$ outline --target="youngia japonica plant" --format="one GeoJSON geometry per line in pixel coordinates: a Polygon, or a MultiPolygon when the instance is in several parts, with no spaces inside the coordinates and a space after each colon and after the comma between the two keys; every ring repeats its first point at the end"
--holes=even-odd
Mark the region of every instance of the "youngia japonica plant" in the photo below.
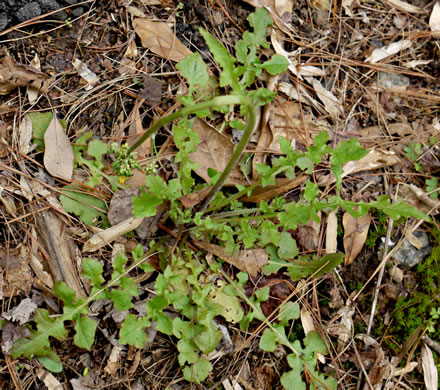
{"type": "MultiPolygon", "coordinates": [[[[208,73],[206,64],[197,52],[178,62],[176,68],[187,81],[187,95],[178,98],[184,108],[158,120],[132,147],[111,147],[117,161],[112,165],[117,174],[128,176],[133,168],[137,168],[135,149],[166,124],[178,120],[173,127],[174,142],[178,150],[175,160],[180,165],[176,177],[166,181],[151,168],[146,178],[146,186],[139,196],[133,198],[133,213],[136,218],[155,216],[157,205],[169,201],[171,217],[176,225],[184,228],[191,238],[221,244],[227,254],[233,255],[237,248],[265,248],[271,259],[262,270],[266,275],[285,268],[293,281],[325,274],[341,263],[344,256],[340,253],[317,258],[299,258],[296,243],[288,231],[312,220],[320,222],[319,213],[343,208],[355,217],[365,215],[369,209],[378,209],[394,220],[404,217],[427,218],[423,213],[401,201],[393,204],[385,195],[370,203],[346,201],[340,195],[343,167],[347,162],[359,159],[368,154],[355,139],[340,143],[333,149],[328,145],[329,137],[325,132],[318,135],[307,151],[294,150],[289,142],[283,138],[279,140],[283,156],[258,166],[260,180],[247,189],[238,185],[238,192],[231,194],[221,190],[233,167],[237,164],[257,124],[256,106],[265,106],[274,99],[276,93],[262,87],[254,89],[263,83],[262,74],[276,75],[287,70],[287,59],[276,54],[262,62],[262,50],[270,48],[265,36],[272,21],[266,9],[258,9],[247,18],[253,31],[246,31],[235,47],[235,57],[209,33],[202,29],[200,31],[221,71],[218,81],[208,73]],[[178,199],[194,191],[197,185],[193,172],[197,167],[190,157],[200,139],[192,127],[194,117],[209,118],[231,112],[235,106],[239,108],[229,126],[243,130],[243,134],[223,173],[214,173],[208,196],[194,210],[184,209],[178,199]],[[262,200],[257,208],[248,209],[238,199],[244,194],[250,195],[257,185],[273,185],[278,176],[293,178],[300,173],[311,175],[315,166],[328,157],[336,180],[336,195],[319,200],[318,186],[310,179],[305,183],[300,199],[292,203],[278,197],[267,202],[262,200]]],[[[170,249],[160,241],[149,243],[151,250],[144,254],[140,246],[133,252],[130,261],[122,251],[115,256],[110,280],[105,280],[102,263],[89,257],[83,260],[83,276],[90,281],[91,291],[87,298],[76,297],[74,291],[63,282],[58,282],[53,290],[63,303],[63,313],[56,317],[51,316],[48,310],[38,309],[35,319],[36,327],[28,338],[18,339],[11,352],[12,357],[37,357],[44,366],[53,371],[62,370],[61,360],[51,349],[49,337],[64,341],[68,336],[66,325],[74,323],[74,344],[89,351],[94,343],[97,320],[90,317],[89,305],[97,299],[111,300],[118,311],[131,310],[139,294],[138,287],[129,274],[134,269],[150,272],[157,272],[146,260],[152,253],[159,253],[161,268],[156,277],[154,294],[146,302],[146,317],[128,313],[119,330],[119,344],[143,348],[147,340],[146,328],[155,323],[157,330],[177,339],[178,360],[186,380],[197,383],[204,381],[213,369],[209,356],[224,337],[219,324],[223,322],[239,324],[242,330],[247,330],[252,321],[265,322],[266,327],[260,338],[260,347],[266,351],[274,351],[280,343],[288,351],[287,362],[290,369],[283,374],[281,382],[286,389],[336,389],[337,382],[335,378],[321,374],[317,368],[317,354],[327,354],[327,347],[317,332],[311,332],[302,340],[296,340],[289,332],[292,322],[299,319],[300,305],[288,300],[277,309],[277,315],[268,321],[259,304],[269,299],[269,287],[258,290],[248,298],[243,289],[250,276],[242,271],[234,277],[225,273],[220,262],[212,261],[208,267],[200,252],[190,249],[186,237],[180,246],[170,249]]],[[[102,149],[94,153],[93,169],[95,181],[106,177],[100,174],[102,149]]],[[[77,163],[92,165],[82,157],[81,150],[77,148],[77,163]]]]}

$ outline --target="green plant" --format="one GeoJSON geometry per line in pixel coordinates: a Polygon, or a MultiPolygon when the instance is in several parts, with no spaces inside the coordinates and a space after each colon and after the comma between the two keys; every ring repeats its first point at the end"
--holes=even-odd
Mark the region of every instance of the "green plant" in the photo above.
{"type": "MultiPolygon", "coordinates": [[[[299,256],[297,245],[289,231],[312,220],[320,222],[319,213],[343,208],[354,216],[365,215],[369,209],[377,210],[396,220],[402,217],[415,217],[428,220],[427,216],[400,200],[393,204],[388,197],[382,196],[370,203],[347,201],[340,196],[344,163],[361,158],[367,154],[356,139],[341,142],[334,148],[329,147],[329,136],[323,131],[305,151],[294,150],[286,138],[279,139],[283,155],[257,167],[261,179],[247,188],[238,185],[234,193],[221,190],[233,167],[237,164],[257,124],[255,107],[268,104],[276,94],[261,86],[263,72],[275,75],[288,68],[285,57],[274,55],[263,63],[261,51],[270,47],[265,37],[272,21],[267,11],[261,8],[248,17],[254,32],[246,31],[235,47],[235,58],[211,35],[203,29],[199,30],[222,71],[218,82],[208,74],[206,65],[198,53],[187,56],[175,66],[188,83],[188,94],[179,98],[183,108],[159,120],[145,132],[133,146],[112,148],[116,161],[112,167],[118,175],[129,175],[136,166],[134,150],[163,126],[175,120],[179,120],[173,127],[174,142],[178,150],[175,160],[180,166],[175,178],[166,181],[152,168],[147,176],[145,189],[132,200],[134,217],[138,218],[154,216],[158,205],[169,201],[170,215],[176,225],[185,228],[187,234],[173,252],[158,243],[150,243],[152,250],[144,255],[139,247],[132,254],[131,264],[122,252],[114,258],[111,280],[105,282],[102,265],[96,260],[85,258],[83,262],[83,276],[89,279],[92,289],[88,298],[76,298],[73,290],[60,281],[53,291],[63,302],[63,314],[53,319],[47,310],[39,309],[35,318],[36,329],[32,329],[30,337],[18,341],[11,352],[13,356],[36,356],[49,370],[61,370],[61,361],[50,348],[49,336],[62,340],[68,336],[64,323],[71,321],[74,325],[74,344],[90,350],[95,336],[96,322],[88,316],[90,302],[99,299],[111,299],[118,310],[130,310],[139,292],[129,273],[136,268],[150,273],[154,269],[146,263],[147,256],[154,251],[159,252],[163,262],[156,278],[154,295],[146,304],[146,317],[137,317],[130,312],[126,317],[119,332],[119,342],[141,348],[146,342],[145,328],[154,321],[158,330],[177,339],[178,359],[186,379],[198,383],[206,379],[212,368],[207,356],[215,349],[222,336],[213,319],[221,315],[227,322],[240,324],[241,329],[246,330],[253,321],[262,321],[267,327],[261,336],[260,347],[267,351],[273,351],[278,343],[290,350],[287,359],[290,369],[281,379],[286,389],[305,389],[309,382],[311,388],[336,388],[336,380],[317,372],[317,354],[328,352],[317,332],[310,332],[302,341],[285,332],[298,317],[299,304],[287,301],[277,309],[278,316],[268,320],[261,309],[261,303],[269,298],[270,291],[268,287],[257,290],[250,298],[244,293],[249,274],[241,272],[234,277],[222,271],[220,263],[214,262],[208,267],[186,243],[190,237],[214,245],[220,244],[225,256],[234,259],[237,252],[264,248],[270,259],[264,267],[257,267],[252,271],[269,274],[286,268],[292,280],[321,276],[342,262],[342,253],[323,256],[299,256]],[[243,135],[223,172],[212,172],[209,192],[202,204],[193,210],[183,208],[178,199],[204,186],[196,183],[193,175],[196,165],[190,158],[200,140],[192,127],[193,115],[204,118],[233,113],[235,117],[226,124],[243,130],[243,135]],[[280,175],[292,178],[300,172],[311,176],[316,165],[328,161],[336,181],[336,193],[321,200],[318,186],[310,179],[306,182],[298,200],[291,202],[279,197],[259,203],[257,207],[250,209],[238,200],[242,195],[250,195],[257,185],[272,185],[280,175]],[[171,309],[179,314],[173,320],[166,312],[171,309]],[[245,311],[241,302],[247,303],[245,311]]],[[[76,164],[85,166],[91,172],[90,187],[98,184],[105,178],[116,186],[115,177],[105,175],[101,156],[108,151],[99,141],[91,140],[87,133],[74,146],[76,164]]]]}

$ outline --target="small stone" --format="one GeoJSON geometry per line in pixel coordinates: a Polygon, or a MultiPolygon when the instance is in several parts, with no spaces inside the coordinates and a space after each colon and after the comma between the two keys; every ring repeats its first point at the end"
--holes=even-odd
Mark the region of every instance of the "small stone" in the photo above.
{"type": "Polygon", "coordinates": [[[431,253],[432,247],[430,244],[428,235],[425,232],[417,231],[412,234],[419,239],[422,246],[419,250],[411,244],[408,240],[405,240],[400,248],[396,252],[392,257],[394,263],[404,269],[409,269],[419,264],[425,257],[431,253]]]}
{"type": "Polygon", "coordinates": [[[32,2],[25,5],[18,11],[16,15],[18,20],[21,22],[40,16],[42,11],[41,10],[40,5],[36,2],[32,2]]]}
{"type": "Polygon", "coordinates": [[[396,266],[394,266],[389,270],[389,274],[392,279],[395,283],[401,284],[403,280],[404,274],[402,270],[396,266]]]}

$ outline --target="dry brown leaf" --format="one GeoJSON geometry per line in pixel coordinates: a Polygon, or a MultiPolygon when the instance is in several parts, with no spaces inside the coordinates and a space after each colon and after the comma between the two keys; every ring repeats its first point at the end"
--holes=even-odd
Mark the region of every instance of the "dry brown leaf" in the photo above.
{"type": "Polygon", "coordinates": [[[123,347],[120,345],[114,345],[112,349],[110,356],[109,356],[107,364],[104,368],[104,372],[108,375],[115,375],[119,369],[120,368],[120,364],[121,352],[123,351],[123,347]]]}
{"type": "Polygon", "coordinates": [[[8,148],[6,143],[7,137],[7,126],[5,122],[1,120],[0,121],[0,158],[2,158],[8,155],[8,148]]]}
{"type": "Polygon", "coordinates": [[[57,214],[51,210],[39,212],[36,218],[37,223],[36,225],[38,241],[48,256],[45,257],[46,265],[55,281],[63,281],[69,286],[74,289],[78,297],[86,295],[81,283],[76,262],[76,254],[78,250],[74,241],[68,234],[65,228],[65,223],[61,221],[57,214]]]}
{"type": "Polygon", "coordinates": [[[22,120],[19,125],[18,131],[19,135],[19,150],[24,154],[28,154],[30,148],[30,144],[32,139],[33,131],[32,126],[32,122],[29,116],[27,114],[22,120]]]}
{"type": "Polygon", "coordinates": [[[15,296],[21,293],[28,295],[31,289],[33,282],[33,277],[29,266],[30,250],[27,246],[21,245],[15,248],[11,248],[7,251],[0,247],[0,276],[0,296],[11,297],[15,296]]]}
{"type": "Polygon", "coordinates": [[[343,116],[344,112],[343,108],[341,104],[333,93],[322,86],[322,85],[316,78],[311,78],[307,80],[310,81],[318,97],[324,105],[325,110],[334,118],[338,118],[343,116]]]}
{"type": "Polygon", "coordinates": [[[291,19],[291,14],[293,10],[293,8],[296,2],[296,0],[275,0],[275,9],[278,14],[283,20],[288,18],[289,16],[291,19]]]}
{"type": "Polygon", "coordinates": [[[381,48],[374,49],[372,53],[366,58],[365,62],[375,63],[411,47],[413,43],[409,40],[400,40],[402,41],[394,42],[381,48]]]}
{"type": "Polygon", "coordinates": [[[364,246],[368,233],[371,220],[371,215],[368,214],[359,218],[355,218],[346,211],[343,216],[344,236],[343,243],[344,241],[345,255],[345,266],[350,265],[359,254],[364,246]]]}
{"type": "MultiPolygon", "coordinates": [[[[321,224],[311,219],[310,219],[306,225],[298,225],[297,232],[297,243],[305,250],[316,251],[317,247],[318,249],[320,234],[320,228],[321,224]]],[[[321,220],[321,211],[318,211],[317,215],[321,220]]]]}
{"type": "Polygon", "coordinates": [[[166,23],[153,21],[145,18],[136,18],[133,22],[133,27],[135,31],[141,39],[143,47],[148,48],[154,53],[166,59],[178,62],[193,52],[180,42],[171,29],[166,23]]]}
{"type": "MultiPolygon", "coordinates": [[[[138,137],[138,136],[144,133],[144,130],[142,122],[142,118],[139,109],[140,103],[138,99],[135,101],[135,105],[130,116],[130,124],[129,128],[128,133],[135,141],[138,137]]],[[[150,154],[151,143],[151,139],[149,138],[138,147],[136,151],[138,156],[138,160],[144,158],[150,154]]]]}
{"type": "Polygon", "coordinates": [[[424,375],[424,379],[427,390],[438,390],[438,373],[433,356],[431,349],[425,344],[422,345],[422,350],[421,354],[422,364],[424,375]]]}
{"type": "Polygon", "coordinates": [[[292,189],[297,187],[303,183],[307,180],[308,176],[304,175],[303,176],[299,176],[292,179],[284,178],[280,178],[276,179],[276,185],[263,187],[261,185],[256,187],[252,192],[251,196],[243,196],[238,199],[242,202],[249,202],[258,204],[263,200],[267,201],[272,199],[276,196],[280,195],[292,189]]]}
{"type": "Polygon", "coordinates": [[[331,211],[327,218],[326,237],[326,252],[327,254],[332,253],[336,253],[337,251],[337,229],[338,223],[336,213],[333,211],[331,211]]]}
{"type": "MultiPolygon", "coordinates": [[[[212,168],[219,172],[223,172],[235,149],[233,142],[226,136],[220,133],[214,128],[201,119],[195,118],[193,125],[193,130],[196,131],[200,139],[200,142],[195,152],[189,155],[189,159],[201,165],[194,171],[207,182],[212,181],[208,174],[208,168],[212,168]]],[[[236,184],[245,185],[251,184],[244,178],[238,166],[234,166],[224,185],[232,186],[236,184]]]]}
{"type": "Polygon", "coordinates": [[[47,76],[43,73],[30,66],[17,63],[8,55],[4,55],[0,60],[0,95],[7,95],[14,89],[18,87],[27,86],[37,90],[43,94],[47,94],[49,85],[47,76]]]}
{"type": "Polygon", "coordinates": [[[388,3],[392,6],[401,11],[409,13],[418,14],[426,13],[425,10],[419,7],[400,0],[387,0],[388,3]]]}
{"type": "Polygon", "coordinates": [[[63,386],[53,374],[41,368],[38,368],[36,372],[39,379],[44,383],[48,390],[58,390],[63,389],[63,386]]]}
{"type": "Polygon", "coordinates": [[[88,83],[88,87],[86,89],[88,90],[92,88],[99,83],[99,79],[96,74],[89,69],[85,63],[78,59],[73,59],[72,64],[77,71],[81,78],[82,78],[88,83]]]}
{"type": "Polygon", "coordinates": [[[210,187],[207,187],[203,189],[186,195],[179,198],[178,199],[182,204],[185,208],[191,208],[195,206],[205,199],[211,189],[210,187]]]}
{"type": "Polygon", "coordinates": [[[429,21],[429,25],[432,31],[436,33],[432,34],[435,36],[439,36],[440,34],[440,3],[437,1],[434,5],[429,21]]]}
{"type": "Polygon", "coordinates": [[[32,226],[31,235],[32,233],[32,249],[29,264],[32,269],[36,275],[48,288],[53,289],[54,283],[52,276],[44,268],[44,262],[41,257],[39,248],[38,247],[38,240],[36,231],[34,226],[32,226]]]}
{"type": "Polygon", "coordinates": [[[218,245],[201,242],[193,239],[193,243],[198,247],[216,256],[230,264],[232,264],[240,270],[248,273],[252,276],[255,277],[268,260],[268,253],[263,249],[239,250],[236,256],[227,255],[224,248],[218,245]]]}
{"type": "MultiPolygon", "coordinates": [[[[397,164],[400,160],[394,151],[373,150],[369,152],[366,156],[359,160],[355,161],[351,161],[344,165],[343,169],[342,178],[352,174],[365,171],[374,170],[397,164]]],[[[320,186],[335,182],[335,178],[333,174],[329,174],[320,178],[318,183],[320,186]]]]}
{"type": "Polygon", "coordinates": [[[17,322],[22,325],[30,321],[32,315],[38,307],[30,298],[24,298],[19,304],[19,305],[8,311],[2,313],[2,317],[8,320],[12,320],[13,322],[17,322]]]}
{"type": "Polygon", "coordinates": [[[56,117],[55,114],[47,129],[44,136],[45,147],[44,158],[44,164],[46,169],[52,176],[63,179],[67,181],[71,181],[73,172],[73,165],[74,155],[72,146],[62,126],[56,117]]]}

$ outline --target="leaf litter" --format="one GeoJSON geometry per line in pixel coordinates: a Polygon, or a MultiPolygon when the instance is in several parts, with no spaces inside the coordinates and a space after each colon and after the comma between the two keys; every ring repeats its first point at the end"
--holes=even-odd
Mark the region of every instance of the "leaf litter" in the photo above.
{"type": "MultiPolygon", "coordinates": [[[[310,147],[315,136],[324,128],[334,144],[353,136],[371,151],[365,158],[345,165],[343,171],[343,194],[348,199],[376,199],[390,182],[392,188],[397,184],[399,196],[426,212],[438,210],[438,202],[429,196],[436,192],[424,180],[424,176],[434,177],[438,155],[435,138],[438,134],[430,107],[438,103],[425,90],[434,90],[437,75],[431,55],[437,49],[420,31],[420,19],[427,26],[432,37],[437,36],[439,7],[437,1],[428,6],[397,0],[372,3],[365,7],[357,2],[343,0],[341,9],[328,2],[307,2],[299,1],[251,1],[251,5],[269,7],[275,22],[271,35],[272,49],[289,60],[289,69],[276,84],[281,104],[270,104],[266,137],[271,141],[258,151],[270,164],[281,155],[277,136],[282,135],[298,150],[310,147]],[[392,77],[401,74],[409,80],[402,89],[379,83],[380,71],[392,77]],[[404,150],[412,142],[421,153],[412,163],[404,150]],[[418,161],[425,170],[418,175],[413,169],[418,161]],[[334,34],[339,28],[344,34],[334,34]]],[[[79,76],[55,69],[54,60],[39,52],[42,71],[23,64],[35,56],[10,43],[14,60],[9,55],[3,56],[0,65],[0,91],[6,98],[19,96],[21,86],[29,86],[44,95],[49,92],[52,105],[59,100],[67,102],[66,95],[76,96],[60,111],[68,119],[69,135],[87,124],[94,137],[106,141],[114,135],[118,143],[128,142],[166,112],[177,107],[175,92],[179,86],[173,63],[198,50],[204,55],[197,32],[188,22],[195,16],[214,31],[219,31],[209,11],[201,6],[172,12],[159,2],[120,2],[128,17],[96,15],[97,23],[85,25],[103,39],[98,45],[84,37],[77,38],[84,49],[81,58],[88,66],[95,88],[86,92],[79,76]],[[49,84],[49,77],[56,76],[57,86],[49,84]],[[109,27],[108,34],[101,34],[103,24],[109,27]],[[125,62],[117,56],[128,53],[125,62]]],[[[6,297],[29,293],[32,284],[40,291],[45,291],[29,267],[49,289],[54,289],[53,279],[66,279],[64,272],[70,273],[79,296],[83,293],[77,275],[82,260],[78,253],[93,250],[92,255],[105,263],[109,245],[148,245],[149,241],[134,230],[128,205],[118,204],[111,213],[118,214],[129,211],[124,219],[131,226],[113,230],[106,225],[107,203],[115,195],[102,176],[93,187],[83,186],[86,177],[72,174],[76,162],[69,148],[72,144],[63,127],[44,102],[29,97],[29,101],[1,100],[0,110],[5,126],[0,128],[5,144],[0,151],[2,160],[1,205],[6,225],[26,241],[25,224],[32,225],[28,215],[42,214],[44,207],[54,210],[50,244],[41,239],[41,232],[33,232],[31,258],[16,264],[17,246],[9,255],[13,262],[1,270],[2,295],[6,297]],[[11,151],[15,148],[28,157],[25,164],[32,175],[22,174],[13,182],[14,169],[22,168],[11,151]],[[47,248],[53,245],[63,249],[64,255],[47,253],[47,248]],[[35,174],[38,164],[49,172],[45,179],[35,174]],[[28,114],[13,118],[7,105],[28,114]],[[72,227],[78,234],[74,239],[78,246],[72,246],[72,227]],[[72,187],[63,187],[57,178],[71,183],[72,187]],[[80,215],[83,226],[71,216],[80,215]],[[57,263],[62,257],[66,271],[57,263]],[[18,145],[14,129],[18,122],[18,145]],[[129,241],[122,235],[131,231],[129,241]],[[43,149],[49,154],[40,160],[43,149]],[[107,239],[101,235],[105,232],[112,233],[107,239]],[[90,198],[79,200],[78,193],[90,198]]],[[[329,329],[326,307],[317,319],[310,320],[323,307],[306,292],[325,294],[330,290],[344,296],[341,312],[334,314],[335,323],[328,340],[349,349],[351,369],[366,371],[371,382],[378,385],[387,381],[398,385],[401,379],[411,386],[414,376],[414,357],[407,355],[409,364],[399,372],[387,357],[399,352],[366,338],[358,358],[348,344],[357,323],[362,323],[352,309],[354,303],[361,316],[369,316],[369,310],[358,301],[352,301],[346,294],[354,291],[352,283],[363,283],[376,265],[369,240],[380,223],[380,216],[368,214],[357,218],[336,211],[323,220],[285,234],[286,242],[297,241],[295,252],[289,244],[275,256],[259,249],[244,250],[238,247],[235,255],[227,255],[224,247],[197,241],[208,253],[258,278],[266,267],[297,252],[334,253],[342,244],[338,234],[344,226],[345,266],[339,270],[340,283],[327,276],[317,287],[305,287],[301,300],[313,308],[305,310],[311,329],[329,329]],[[382,376],[376,373],[384,367],[393,369],[394,375],[382,376]],[[365,257],[371,255],[372,265],[365,264],[365,257]]],[[[200,164],[197,172],[203,184],[212,182],[210,168],[221,173],[235,146],[227,131],[219,133],[215,116],[204,121],[195,119],[195,129],[203,142],[191,157],[200,164]]],[[[165,130],[139,155],[139,164],[147,167],[158,147],[159,174],[167,183],[176,171],[172,138],[165,130]]],[[[269,202],[277,195],[292,199],[305,189],[307,176],[279,180],[274,186],[260,187],[250,196],[243,195],[238,201],[249,203],[269,202]]],[[[233,48],[233,20],[243,28],[245,10],[238,3],[236,8],[223,8],[219,19],[222,43],[233,48]]],[[[320,187],[320,196],[331,190],[335,179],[323,163],[314,173],[313,179],[320,187]]],[[[437,388],[432,358],[425,346],[421,356],[427,388],[437,388]]],[[[202,201],[207,192],[206,188],[177,198],[190,210],[202,201]]],[[[69,27],[65,26],[63,48],[71,65],[77,41],[69,38],[69,27]]],[[[140,354],[155,363],[176,347],[167,341],[151,355],[140,354]]],[[[251,184],[237,166],[227,183],[231,186],[251,184]]],[[[290,275],[305,276],[309,262],[292,262],[290,275]]],[[[219,302],[231,301],[222,281],[217,281],[219,302]]],[[[117,376],[125,361],[114,358],[115,367],[108,366],[108,373],[117,376]]],[[[165,245],[172,247],[182,232],[170,231],[165,245]]],[[[239,322],[243,312],[234,306],[230,322],[239,322]]],[[[249,384],[238,374],[232,383],[238,388],[249,384]]],[[[282,373],[284,358],[272,358],[272,363],[282,373]]],[[[58,50],[49,39],[44,43],[53,57],[58,50]]],[[[93,162],[109,164],[111,158],[104,153],[93,162]]],[[[257,362],[261,357],[256,348],[249,348],[249,354],[257,362]]],[[[265,370],[258,364],[251,374],[260,378],[265,370]]],[[[155,221],[153,237],[164,238],[155,221]]],[[[404,270],[400,284],[412,276],[412,272],[404,270]]],[[[91,376],[100,375],[99,369],[90,367],[91,376]]],[[[247,338],[237,330],[238,344],[247,338]]],[[[87,367],[75,362],[77,373],[87,367]]],[[[394,304],[381,295],[385,306],[394,304]]],[[[133,353],[123,345],[120,353],[133,353]]],[[[400,228],[395,228],[397,237],[403,234],[400,228]]],[[[394,314],[384,310],[385,319],[394,314]]],[[[251,143],[247,152],[256,153],[251,143]]],[[[24,38],[38,42],[39,37],[24,38]]],[[[86,160],[94,157],[83,152],[86,160]]],[[[217,73],[211,66],[208,74],[217,73]]],[[[278,377],[266,383],[277,383],[278,377]]],[[[83,151],[88,151],[86,140],[83,151]]]]}

